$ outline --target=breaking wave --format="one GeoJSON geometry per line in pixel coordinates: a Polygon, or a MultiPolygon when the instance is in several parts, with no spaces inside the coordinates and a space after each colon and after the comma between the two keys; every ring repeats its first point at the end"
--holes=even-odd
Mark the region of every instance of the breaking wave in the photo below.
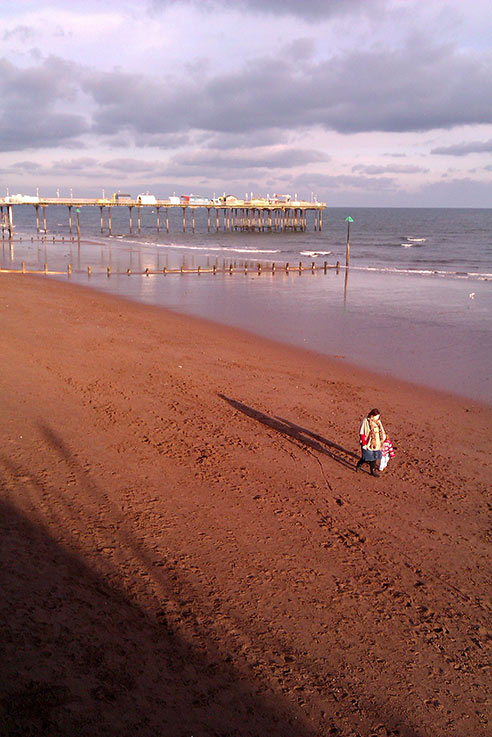
{"type": "Polygon", "coordinates": [[[329,255],[333,252],[330,251],[300,251],[300,255],[303,256],[307,256],[315,258],[320,256],[329,255]]]}

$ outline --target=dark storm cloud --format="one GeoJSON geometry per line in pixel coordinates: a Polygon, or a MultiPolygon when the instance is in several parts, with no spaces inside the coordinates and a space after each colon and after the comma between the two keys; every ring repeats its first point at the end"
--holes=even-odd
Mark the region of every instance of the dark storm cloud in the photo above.
{"type": "Polygon", "coordinates": [[[72,70],[71,65],[59,59],[49,58],[37,67],[22,68],[16,67],[5,59],[0,59],[0,151],[10,151],[66,145],[71,140],[88,130],[88,125],[83,116],[62,109],[73,102],[77,93],[77,87],[72,70]],[[57,107],[60,102],[62,107],[57,107]]]}
{"type": "Polygon", "coordinates": [[[159,83],[142,75],[118,72],[86,74],[83,81],[83,91],[92,96],[98,108],[93,119],[93,132],[106,134],[124,130],[145,135],[184,133],[192,129],[224,133],[244,134],[272,129],[291,129],[317,126],[343,133],[382,131],[387,132],[421,131],[458,125],[492,123],[492,58],[457,53],[451,46],[436,46],[422,39],[414,39],[408,46],[388,51],[380,50],[356,51],[321,62],[292,62],[284,57],[258,59],[242,69],[228,71],[207,80],[183,79],[159,83]]]}
{"type": "Polygon", "coordinates": [[[492,139],[487,141],[478,141],[466,143],[465,142],[444,147],[438,147],[431,150],[432,154],[459,156],[463,156],[474,153],[492,153],[492,139]]]}

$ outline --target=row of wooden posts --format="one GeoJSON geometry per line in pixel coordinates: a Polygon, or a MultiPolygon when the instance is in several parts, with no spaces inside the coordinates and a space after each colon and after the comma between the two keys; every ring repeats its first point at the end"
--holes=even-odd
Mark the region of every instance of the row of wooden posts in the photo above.
{"type": "MultiPolygon", "coordinates": [[[[37,236],[36,241],[40,241],[42,243],[52,242],[53,243],[59,242],[65,243],[66,239],[68,242],[75,243],[77,239],[80,244],[80,238],[76,239],[73,235],[69,238],[65,239],[64,236],[57,238],[53,236],[49,238],[45,235],[37,236]]],[[[15,239],[14,237],[5,239],[5,237],[2,233],[2,241],[7,240],[9,244],[22,243],[25,239],[21,236],[15,239]]],[[[30,242],[34,242],[35,238],[32,235],[30,238],[30,242]]]]}
{"type": "MultiPolygon", "coordinates": [[[[113,272],[111,266],[107,266],[105,272],[108,277],[112,275],[142,275],[195,274],[218,274],[255,273],[259,275],[263,273],[270,273],[274,276],[277,272],[288,274],[295,271],[300,274],[304,271],[314,272],[322,270],[325,275],[330,268],[338,271],[341,267],[338,260],[334,266],[330,266],[326,260],[321,267],[312,261],[311,266],[305,266],[301,260],[298,265],[294,266],[288,263],[277,265],[273,262],[270,266],[259,263],[254,267],[250,267],[246,262],[242,267],[237,267],[232,262],[229,266],[221,268],[214,264],[212,267],[185,268],[184,266],[175,269],[166,267],[158,270],[154,270],[147,268],[143,271],[135,271],[130,268],[123,272],[113,272]]],[[[42,270],[27,270],[25,262],[21,261],[21,269],[11,269],[1,268],[0,272],[35,274],[61,275],[66,273],[69,277],[74,273],[85,273],[80,270],[74,271],[70,263],[65,271],[50,270],[45,262],[42,270]]],[[[88,277],[93,274],[92,266],[88,265],[87,270],[88,277]]]]}
{"type": "MultiPolygon", "coordinates": [[[[351,218],[348,224],[347,234],[346,249],[346,267],[348,267],[350,263],[350,222],[353,222],[351,218]]],[[[45,235],[41,237],[41,242],[46,242],[47,239],[45,235]]],[[[272,264],[271,272],[275,273],[275,264],[272,264]]],[[[65,237],[61,236],[63,237],[57,241],[65,242],[65,237]]],[[[52,242],[55,243],[57,239],[56,240],[54,235],[52,238],[52,242]]],[[[9,242],[11,243],[15,240],[13,238],[9,238],[9,242]]],[[[286,270],[289,271],[289,265],[287,262],[286,266],[286,270]]],[[[324,268],[326,274],[327,265],[326,261],[324,268]]],[[[79,231],[78,240],[80,246],[80,233],[79,231]]],[[[75,241],[73,235],[70,240],[71,242],[75,241]]],[[[17,240],[22,243],[22,236],[17,240]]],[[[335,268],[339,268],[339,263],[337,260],[337,264],[335,268]]],[[[302,262],[300,262],[300,270],[302,270],[302,262]]],[[[30,241],[33,242],[34,238],[32,235],[30,241]]],[[[2,232],[2,240],[4,239],[4,235],[2,232]]],[[[207,269],[202,269],[206,273],[207,269]]],[[[208,271],[213,271],[209,268],[208,271]]],[[[182,270],[177,270],[180,272],[182,270]]],[[[314,268],[314,261],[313,266],[314,268]]]]}
{"type": "MultiPolygon", "coordinates": [[[[215,229],[218,233],[221,228],[220,212],[223,211],[222,226],[224,232],[239,231],[275,232],[296,231],[307,231],[307,208],[271,208],[207,207],[207,228],[209,233],[213,229],[212,222],[211,210],[215,208],[215,229]]],[[[6,205],[7,217],[4,216],[4,207],[0,205],[0,214],[2,233],[8,232],[12,238],[14,225],[12,205],[6,205]]],[[[47,234],[47,205],[34,205],[36,213],[36,229],[38,234],[42,231],[47,234]],[[42,229],[40,219],[40,206],[43,214],[42,229]]],[[[100,229],[103,234],[105,230],[104,207],[108,209],[108,234],[112,234],[112,206],[100,206],[100,229]]],[[[181,206],[183,213],[183,233],[187,230],[186,213],[187,209],[191,209],[191,224],[193,234],[196,229],[196,206],[181,206]]],[[[314,209],[315,217],[314,231],[321,231],[323,227],[323,209],[314,209]]],[[[161,219],[160,206],[155,206],[156,214],[156,227],[158,233],[161,229],[161,219]]],[[[170,233],[169,206],[165,206],[165,232],[170,233]]],[[[129,233],[133,234],[133,205],[129,205],[129,233]]],[[[69,233],[73,233],[72,205],[68,205],[69,223],[69,233]]],[[[141,234],[141,207],[137,205],[137,221],[138,233],[141,234]]],[[[80,227],[79,208],[76,206],[76,228],[80,238],[80,227]]]]}

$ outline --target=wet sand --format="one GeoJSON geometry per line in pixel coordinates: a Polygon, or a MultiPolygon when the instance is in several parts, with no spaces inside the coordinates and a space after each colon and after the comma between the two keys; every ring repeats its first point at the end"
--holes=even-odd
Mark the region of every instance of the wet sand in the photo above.
{"type": "Polygon", "coordinates": [[[490,646],[492,638],[490,592],[491,430],[492,408],[367,373],[326,358],[203,321],[37,277],[1,275],[1,392],[0,457],[2,566],[0,612],[3,640],[0,674],[2,735],[160,736],[419,737],[487,737],[490,733],[490,646]],[[357,431],[362,415],[376,404],[398,453],[378,480],[354,470],[358,455],[357,431]]]}

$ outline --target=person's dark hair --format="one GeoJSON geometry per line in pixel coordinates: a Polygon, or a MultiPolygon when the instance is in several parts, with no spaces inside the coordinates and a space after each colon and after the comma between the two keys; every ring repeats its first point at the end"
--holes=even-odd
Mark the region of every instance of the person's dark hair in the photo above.
{"type": "Polygon", "coordinates": [[[376,408],[373,408],[368,414],[369,417],[373,416],[380,415],[380,410],[376,408]]]}

